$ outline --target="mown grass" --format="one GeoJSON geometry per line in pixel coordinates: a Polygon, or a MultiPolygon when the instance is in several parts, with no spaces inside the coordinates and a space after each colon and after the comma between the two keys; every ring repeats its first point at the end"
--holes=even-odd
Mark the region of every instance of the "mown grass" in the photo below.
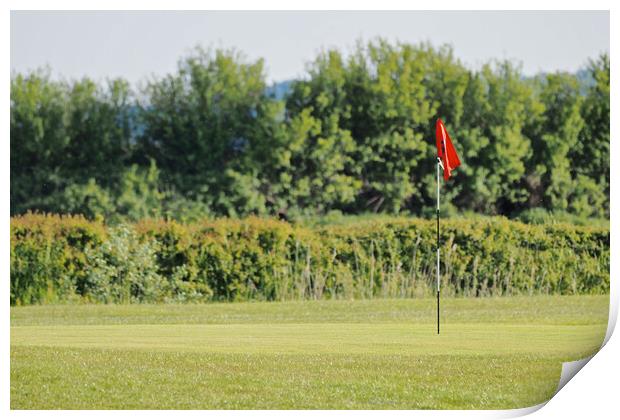
{"type": "Polygon", "coordinates": [[[435,334],[433,300],[320,301],[273,303],[230,303],[199,305],[90,305],[23,307],[11,308],[11,408],[34,408],[484,408],[517,408],[536,404],[549,399],[557,387],[562,361],[579,359],[595,352],[602,342],[606,327],[609,297],[603,296],[547,296],[477,299],[444,299],[441,336],[435,334]]]}

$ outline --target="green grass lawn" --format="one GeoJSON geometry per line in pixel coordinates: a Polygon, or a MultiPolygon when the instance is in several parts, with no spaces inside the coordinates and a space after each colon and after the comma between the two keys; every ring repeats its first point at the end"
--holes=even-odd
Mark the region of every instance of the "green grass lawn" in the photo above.
{"type": "Polygon", "coordinates": [[[533,297],[442,300],[442,335],[436,336],[434,299],[263,303],[230,303],[195,305],[94,305],[11,307],[11,409],[192,408],[305,408],[412,409],[454,408],[503,409],[530,406],[550,399],[558,384],[562,361],[577,360],[597,351],[606,331],[609,296],[533,297]]]}

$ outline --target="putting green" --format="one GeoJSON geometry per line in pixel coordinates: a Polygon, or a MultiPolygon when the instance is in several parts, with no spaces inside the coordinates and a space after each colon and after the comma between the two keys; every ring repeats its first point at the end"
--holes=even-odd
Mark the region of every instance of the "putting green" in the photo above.
{"type": "Polygon", "coordinates": [[[439,337],[432,322],[432,300],[396,300],[222,304],[203,305],[65,306],[11,308],[11,408],[519,408],[544,402],[553,394],[560,376],[561,362],[587,357],[599,348],[606,330],[609,296],[580,296],[485,299],[445,299],[442,333],[439,337]]]}

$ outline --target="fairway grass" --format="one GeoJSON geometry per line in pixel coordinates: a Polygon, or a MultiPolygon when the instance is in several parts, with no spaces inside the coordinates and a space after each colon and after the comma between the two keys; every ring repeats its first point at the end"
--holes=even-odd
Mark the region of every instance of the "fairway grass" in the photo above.
{"type": "Polygon", "coordinates": [[[502,409],[527,407],[550,399],[558,384],[562,362],[588,357],[600,347],[606,330],[609,296],[539,296],[479,299],[444,299],[442,307],[442,335],[436,335],[433,299],[256,303],[230,303],[195,305],[92,305],[11,307],[11,409],[114,409],[309,408],[402,409],[502,409]]]}

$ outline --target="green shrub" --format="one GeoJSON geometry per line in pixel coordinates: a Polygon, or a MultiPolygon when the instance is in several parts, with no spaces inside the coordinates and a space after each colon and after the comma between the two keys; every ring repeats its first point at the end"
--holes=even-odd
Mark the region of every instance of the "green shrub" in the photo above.
{"type": "Polygon", "coordinates": [[[141,241],[133,230],[124,224],[110,229],[109,236],[102,244],[86,249],[86,255],[89,268],[83,294],[88,298],[98,302],[107,303],[159,302],[171,291],[168,282],[158,272],[155,249],[156,244],[152,241],[141,241]]]}
{"type": "Polygon", "coordinates": [[[94,247],[102,243],[106,236],[105,228],[101,223],[88,221],[81,216],[65,216],[34,214],[29,213],[22,216],[11,218],[11,250],[10,254],[11,274],[10,300],[12,304],[46,303],[70,300],[84,293],[84,287],[89,271],[85,253],[87,247],[94,247]]]}
{"type": "Polygon", "coordinates": [[[108,219],[116,212],[116,208],[113,198],[107,190],[98,185],[96,181],[92,178],[85,184],[72,184],[68,186],[58,198],[59,203],[57,205],[63,213],[84,215],[88,220],[101,219],[108,219]]]}
{"type": "MultiPolygon", "coordinates": [[[[101,224],[78,218],[65,218],[57,216],[28,215],[11,219],[11,304],[22,304],[64,301],[78,298],[104,302],[321,299],[330,298],[418,297],[432,295],[435,287],[435,221],[405,218],[360,218],[348,223],[302,225],[260,218],[206,220],[184,224],[172,221],[144,220],[133,225],[105,230],[101,224]]],[[[441,222],[441,278],[443,295],[482,296],[549,293],[562,294],[607,293],[609,289],[610,228],[579,226],[563,223],[531,225],[499,218],[449,219],[441,222]]]]}

